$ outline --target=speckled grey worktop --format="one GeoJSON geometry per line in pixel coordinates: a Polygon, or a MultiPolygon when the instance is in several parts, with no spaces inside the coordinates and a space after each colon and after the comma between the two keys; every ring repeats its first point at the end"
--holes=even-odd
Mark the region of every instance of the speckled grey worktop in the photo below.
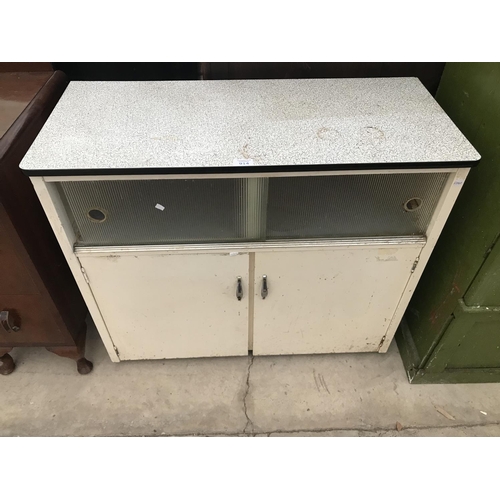
{"type": "Polygon", "coordinates": [[[348,164],[476,162],[480,156],[444,112],[417,78],[377,78],[373,79],[335,79],[149,82],[71,82],[20,165],[29,175],[60,174],[78,175],[90,169],[97,174],[104,171],[137,173],[157,169],[164,172],[192,171],[203,166],[209,171],[224,167],[252,170],[269,167],[286,171],[287,167],[305,165],[338,166],[348,164]]]}

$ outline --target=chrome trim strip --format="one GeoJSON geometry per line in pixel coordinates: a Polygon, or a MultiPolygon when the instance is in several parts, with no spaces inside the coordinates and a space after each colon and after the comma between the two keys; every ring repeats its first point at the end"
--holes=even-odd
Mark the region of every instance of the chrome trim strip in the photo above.
{"type": "Polygon", "coordinates": [[[350,238],[307,240],[275,240],[263,242],[219,243],[164,245],[166,244],[154,245],[106,246],[87,246],[75,247],[74,251],[75,255],[105,255],[121,253],[167,253],[190,252],[198,253],[211,252],[217,252],[222,253],[263,251],[317,249],[333,247],[395,246],[408,245],[424,247],[427,241],[425,236],[394,236],[396,237],[372,238],[350,238]]]}

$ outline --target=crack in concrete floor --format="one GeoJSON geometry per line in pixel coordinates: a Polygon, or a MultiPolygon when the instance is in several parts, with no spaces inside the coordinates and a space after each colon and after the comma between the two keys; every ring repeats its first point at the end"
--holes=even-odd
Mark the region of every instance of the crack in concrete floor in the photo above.
{"type": "Polygon", "coordinates": [[[220,358],[144,361],[112,363],[94,329],[89,324],[88,358],[94,362],[94,372],[85,376],[78,375],[73,361],[57,357],[41,348],[15,349],[12,353],[18,367],[12,375],[0,378],[0,435],[49,436],[301,436],[355,435],[360,436],[464,435],[500,435],[500,384],[409,385],[396,345],[391,346],[387,354],[349,354],[220,358]],[[435,410],[437,405],[457,420],[452,423],[435,410]],[[401,422],[403,429],[398,434],[395,422],[401,422]]]}
{"type": "Polygon", "coordinates": [[[342,428],[320,429],[299,429],[283,431],[279,430],[269,431],[233,433],[190,433],[168,434],[138,434],[133,437],[240,437],[270,437],[302,435],[302,434],[321,437],[328,434],[349,435],[356,433],[361,437],[406,437],[409,435],[428,435],[427,431],[432,431],[436,434],[448,435],[453,436],[455,430],[462,430],[466,431],[490,427],[496,436],[500,436],[500,423],[488,424],[444,426],[431,427],[427,426],[403,428],[401,432],[391,428],[376,429],[356,428],[342,428]]]}
{"type": "Polygon", "coordinates": [[[246,424],[243,430],[243,433],[247,433],[248,426],[251,426],[251,430],[250,434],[254,432],[254,425],[248,414],[247,402],[247,398],[250,390],[250,376],[252,365],[253,367],[254,358],[253,354],[249,354],[249,361],[247,371],[246,388],[243,399],[243,406],[244,412],[246,419],[246,424]]]}

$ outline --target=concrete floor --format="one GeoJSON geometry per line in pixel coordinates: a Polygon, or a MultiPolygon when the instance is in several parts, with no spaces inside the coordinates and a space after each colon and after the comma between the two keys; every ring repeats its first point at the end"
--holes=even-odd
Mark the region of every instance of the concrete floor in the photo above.
{"type": "Polygon", "coordinates": [[[86,356],[94,362],[94,371],[88,376],[77,375],[75,363],[37,348],[15,349],[12,353],[18,367],[13,374],[0,378],[0,436],[116,436],[225,435],[317,436],[500,436],[500,384],[440,385],[409,385],[395,343],[386,355],[372,354],[297,356],[125,362],[115,364],[110,361],[94,328],[90,327],[86,356]],[[438,406],[456,420],[451,420],[436,411],[438,406]],[[396,429],[396,421],[404,426],[399,433],[396,429]]]}

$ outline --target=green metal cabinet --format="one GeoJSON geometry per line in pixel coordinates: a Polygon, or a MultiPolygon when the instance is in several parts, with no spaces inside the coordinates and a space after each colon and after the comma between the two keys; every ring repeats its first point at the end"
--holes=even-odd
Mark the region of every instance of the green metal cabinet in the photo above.
{"type": "Polygon", "coordinates": [[[398,345],[410,382],[423,383],[500,382],[500,134],[500,63],[448,63],[445,68],[436,99],[482,156],[480,164],[472,169],[431,257],[407,310],[396,337],[398,345]]]}

